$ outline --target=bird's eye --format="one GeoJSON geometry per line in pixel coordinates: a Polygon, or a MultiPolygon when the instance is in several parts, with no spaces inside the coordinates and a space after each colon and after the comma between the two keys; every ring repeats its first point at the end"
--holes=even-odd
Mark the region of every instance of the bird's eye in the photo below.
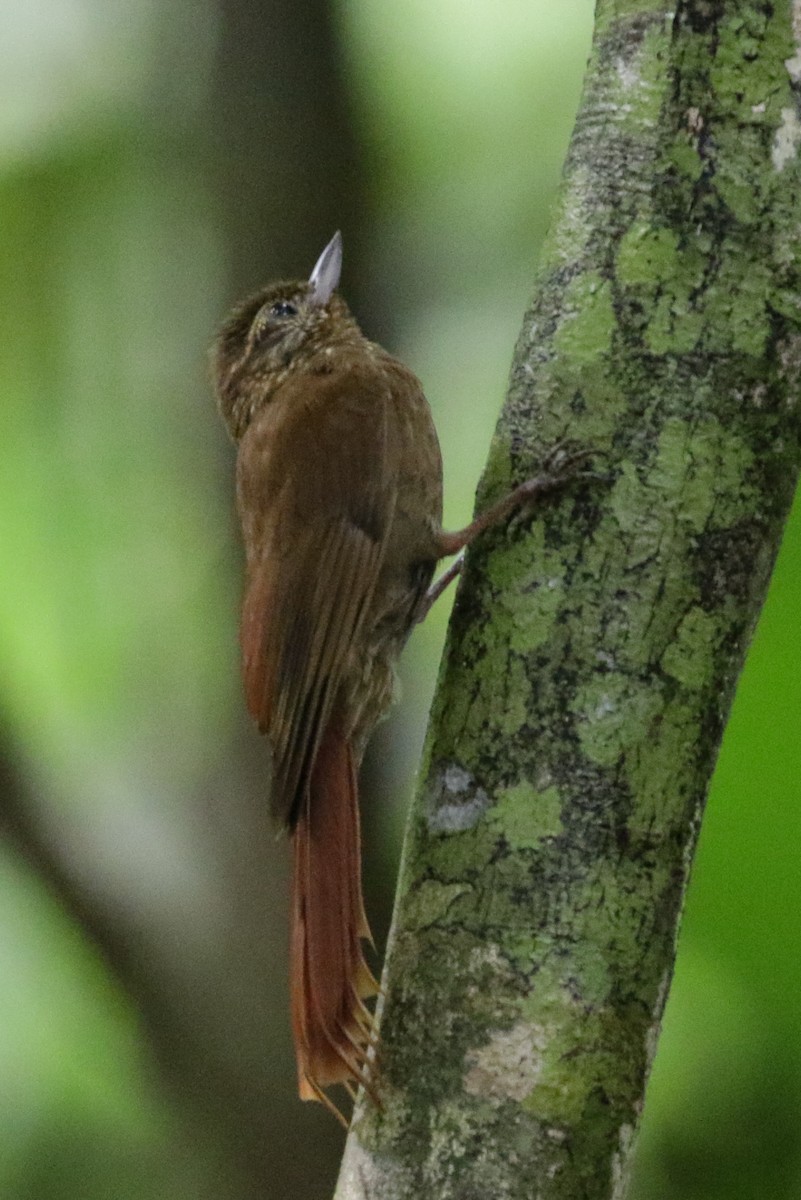
{"type": "Polygon", "coordinates": [[[288,301],[277,301],[270,309],[270,316],[281,318],[297,315],[297,307],[288,301]]]}

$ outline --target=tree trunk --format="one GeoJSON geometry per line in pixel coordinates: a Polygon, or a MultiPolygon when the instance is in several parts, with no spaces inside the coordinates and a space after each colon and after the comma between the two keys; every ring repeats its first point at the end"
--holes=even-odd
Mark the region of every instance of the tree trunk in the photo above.
{"type": "Polygon", "coordinates": [[[472,552],[457,599],[405,849],[387,968],[376,1074],[382,1106],[361,1105],[346,1150],[337,1200],[484,1200],[596,1200],[623,1196],[630,1152],[673,966],[677,926],[703,805],[737,678],[765,593],[799,470],[800,300],[799,296],[801,11],[797,5],[711,0],[598,0],[593,50],[554,225],[514,357],[509,392],[480,491],[480,508],[533,472],[549,447],[566,437],[598,450],[596,465],[609,479],[582,479],[526,518],[485,536],[472,552]]]}

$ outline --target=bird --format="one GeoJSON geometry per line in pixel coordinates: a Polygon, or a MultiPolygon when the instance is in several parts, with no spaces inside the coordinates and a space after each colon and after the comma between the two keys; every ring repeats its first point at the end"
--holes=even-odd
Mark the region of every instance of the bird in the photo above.
{"type": "Polygon", "coordinates": [[[290,914],[290,1006],[300,1099],[321,1101],[345,1123],[327,1089],[341,1083],[353,1097],[359,1085],[377,1100],[370,1064],[375,1022],[366,1002],[378,991],[362,945],[372,940],[363,904],[357,772],[370,734],[391,707],[396,690],[396,662],[412,630],[461,568],[464,549],[483,531],[570,478],[584,453],[554,455],[546,470],[522,483],[460,531],[442,529],[442,456],[432,414],[420,382],[409,368],[364,334],[339,292],[343,242],[338,231],[320,254],[308,280],[272,283],[238,305],[223,325],[212,349],[212,371],[219,410],[236,447],[236,495],[245,553],[245,581],[240,634],[244,688],[248,711],[269,742],[272,756],[271,807],[275,822],[290,833],[293,857],[290,914]],[[432,582],[440,559],[461,554],[437,582],[432,582]]]}

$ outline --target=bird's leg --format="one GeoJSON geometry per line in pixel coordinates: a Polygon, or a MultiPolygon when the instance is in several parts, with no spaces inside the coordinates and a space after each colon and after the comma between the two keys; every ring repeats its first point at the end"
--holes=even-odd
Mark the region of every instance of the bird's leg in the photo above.
{"type": "Polygon", "coordinates": [[[543,473],[524,482],[501,499],[461,530],[452,532],[442,531],[439,540],[439,557],[446,557],[458,553],[458,559],[430,586],[417,618],[418,622],[424,619],[433,604],[463,569],[465,549],[484,531],[507,518],[514,511],[556,490],[572,480],[578,474],[577,467],[589,457],[592,451],[585,449],[567,452],[563,443],[559,443],[550,453],[545,461],[543,473]]]}
{"type": "Polygon", "coordinates": [[[429,587],[421,604],[415,619],[418,624],[423,621],[433,605],[456,577],[461,573],[464,563],[464,550],[462,550],[454,561],[429,587]]]}
{"type": "Polygon", "coordinates": [[[515,510],[563,486],[577,476],[576,468],[589,457],[592,451],[584,449],[567,453],[560,443],[549,455],[542,473],[522,483],[459,531],[440,533],[440,556],[445,557],[458,552],[471,544],[473,540],[487,529],[504,520],[515,510]]]}

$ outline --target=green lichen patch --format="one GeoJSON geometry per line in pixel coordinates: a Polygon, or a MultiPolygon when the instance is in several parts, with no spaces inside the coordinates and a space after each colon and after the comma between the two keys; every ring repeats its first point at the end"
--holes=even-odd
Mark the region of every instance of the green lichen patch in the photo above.
{"type": "Polygon", "coordinates": [[[753,499],[753,487],[745,480],[754,460],[753,452],[736,430],[725,428],[716,416],[709,414],[690,422],[671,417],[665,422],[660,434],[656,458],[648,477],[649,486],[675,509],[678,519],[696,533],[717,525],[727,525],[738,516],[743,503],[753,499]]]}
{"type": "Polygon", "coordinates": [[[637,1024],[645,1024],[645,1013],[640,1009],[620,1011],[609,1005],[597,1007],[586,1005],[564,988],[546,978],[539,998],[536,994],[522,1007],[530,1027],[533,1047],[543,1046],[536,1062],[537,1080],[522,1104],[524,1109],[549,1127],[575,1128],[582,1119],[587,1106],[600,1086],[608,1090],[609,1080],[614,1079],[614,1095],[608,1095],[609,1104],[630,1106],[637,1091],[638,1073],[642,1066],[642,1052],[631,1039],[631,1020],[634,1015],[637,1024]]]}
{"type": "Polygon", "coordinates": [[[624,675],[610,672],[598,675],[577,689],[571,708],[576,718],[576,729],[583,752],[592,762],[600,766],[612,766],[631,748],[648,736],[664,703],[658,683],[649,684],[624,675]]]}
{"type": "MultiPolygon", "coordinates": [[[[661,898],[670,887],[673,870],[669,857],[650,858],[641,844],[632,852],[621,853],[616,862],[604,859],[588,865],[585,874],[571,887],[571,903],[575,915],[571,922],[573,938],[569,962],[560,967],[587,1008],[602,1010],[614,1002],[616,981],[622,978],[642,980],[629,993],[643,1007],[650,1008],[653,998],[649,962],[654,949],[652,934],[661,898]]],[[[639,798],[634,797],[635,810],[639,798]]]]}
{"type": "Polygon", "coordinates": [[[491,700],[491,720],[488,724],[494,735],[502,740],[517,735],[526,722],[528,715],[528,704],[530,688],[525,661],[519,655],[511,654],[507,663],[507,672],[499,688],[492,690],[496,693],[491,700]]]}
{"type": "Polygon", "coordinates": [[[448,835],[430,835],[426,833],[415,847],[416,853],[410,864],[413,871],[419,871],[423,863],[427,864],[440,884],[449,886],[453,883],[460,884],[470,877],[475,876],[478,866],[489,861],[496,845],[497,835],[489,830],[483,822],[477,828],[448,835]]]}
{"type": "MultiPolygon", "coordinates": [[[[585,607],[586,623],[572,644],[582,651],[582,659],[600,669],[622,673],[624,677],[647,678],[675,633],[676,625],[687,608],[697,597],[697,589],[683,569],[669,570],[668,563],[679,564],[689,553],[688,541],[668,512],[655,531],[644,512],[643,526],[655,536],[650,563],[644,554],[649,538],[640,540],[635,536],[620,540],[617,549],[621,560],[652,568],[636,571],[636,577],[622,580],[616,596],[597,617],[589,604],[585,607]],[[603,632],[600,641],[598,633],[599,624],[603,632]]],[[[599,550],[593,557],[593,563],[603,558],[599,550]]]]}
{"type": "Polygon", "coordinates": [[[465,688],[440,712],[438,745],[443,756],[447,755],[470,763],[467,748],[480,734],[499,749],[517,734],[526,721],[530,689],[525,660],[508,650],[510,631],[515,629],[507,610],[499,613],[499,622],[487,622],[486,628],[475,624],[465,636],[465,655],[457,669],[465,681],[465,688]],[[507,664],[501,673],[492,665],[498,653],[503,653],[507,664]]]}
{"type": "Polygon", "coordinates": [[[544,838],[557,836],[562,829],[561,816],[562,800],[558,789],[553,786],[540,790],[526,780],[515,785],[500,790],[493,808],[488,815],[489,821],[499,829],[514,850],[537,848],[544,838]]]}
{"type": "Polygon", "coordinates": [[[665,672],[690,689],[697,690],[707,687],[712,679],[718,635],[717,620],[698,607],[694,607],[686,615],[679,626],[675,639],[666,649],[662,657],[662,666],[665,672]]]}
{"type": "Polygon", "coordinates": [[[688,182],[695,183],[702,175],[704,168],[704,163],[698,149],[697,141],[683,132],[676,137],[667,150],[666,155],[667,162],[675,168],[688,182]]]}
{"type": "Polygon", "coordinates": [[[664,534],[665,517],[653,488],[641,480],[633,462],[624,462],[611,493],[610,508],[620,532],[627,535],[627,550],[636,556],[638,561],[645,561],[654,555],[664,534]]]}
{"type": "Polygon", "coordinates": [[[449,884],[434,880],[426,880],[411,894],[404,910],[404,925],[408,930],[421,929],[444,921],[455,900],[470,889],[464,884],[449,884]]]}
{"type": "Polygon", "coordinates": [[[629,832],[635,846],[640,844],[652,854],[662,855],[664,847],[676,836],[675,823],[678,818],[671,815],[675,807],[683,815],[683,804],[692,791],[698,750],[698,707],[683,701],[666,705],[653,738],[642,742],[626,759],[625,776],[636,803],[629,821],[629,832]]]}
{"type": "Polygon", "coordinates": [[[644,1028],[648,1022],[647,1014],[637,1005],[618,1009],[610,1005],[595,1007],[586,1006],[564,991],[556,990],[545,1007],[524,1005],[534,1034],[547,1047],[538,1064],[538,1080],[522,1104],[525,1110],[550,1127],[575,1128],[585,1120],[587,1110],[600,1088],[605,1094],[607,1120],[610,1110],[631,1110],[638,1092],[639,1077],[643,1064],[642,1049],[631,1036],[632,1024],[644,1028]]]}
{"type": "Polygon", "coordinates": [[[487,563],[487,574],[497,597],[496,619],[512,652],[527,653],[545,643],[550,635],[554,616],[563,601],[564,564],[560,554],[545,549],[543,525],[537,522],[527,534],[518,534],[511,547],[504,547],[502,552],[490,556],[487,563]]]}
{"type": "MultiPolygon", "coordinates": [[[[732,152],[729,156],[721,156],[720,165],[715,177],[715,190],[726,207],[742,226],[758,225],[765,199],[760,193],[760,189],[756,189],[747,169],[749,160],[742,154],[742,149],[738,155],[733,145],[732,152]]],[[[744,140],[745,135],[741,133],[738,142],[744,140]]],[[[751,139],[755,139],[757,135],[752,130],[751,139]]]]}
{"type": "Polygon", "coordinates": [[[789,79],[781,68],[785,60],[793,54],[794,46],[788,21],[774,19],[773,9],[754,3],[744,3],[729,11],[719,25],[717,45],[709,69],[709,80],[716,104],[739,125],[752,119],[752,110],[764,104],[776,93],[789,94],[789,79]]]}
{"type": "Polygon", "coordinates": [[[688,293],[680,294],[678,290],[672,290],[660,296],[655,306],[654,313],[648,324],[646,334],[646,344],[652,353],[659,356],[670,354],[687,354],[697,346],[704,326],[703,316],[691,306],[688,293]]]}
{"type": "Polygon", "coordinates": [[[758,255],[747,254],[748,267],[744,271],[741,247],[733,247],[734,252],[721,260],[714,286],[709,289],[705,299],[705,314],[710,330],[709,343],[711,348],[719,352],[738,351],[757,358],[763,355],[766,343],[771,334],[771,319],[767,303],[773,287],[771,264],[758,255]]]}
{"type": "Polygon", "coordinates": [[[612,301],[611,285],[598,274],[590,272],[577,277],[569,285],[564,299],[563,318],[554,336],[554,347],[558,355],[567,355],[576,366],[592,364],[597,366],[598,360],[610,351],[616,322],[612,301]]]}
{"type": "Polygon", "coordinates": [[[714,496],[711,486],[712,474],[718,458],[721,430],[715,418],[702,419],[698,425],[670,417],[664,424],[660,433],[656,456],[648,477],[649,486],[657,503],[669,506],[675,511],[678,519],[695,532],[701,532],[705,528],[714,503],[714,496]]]}
{"type": "Polygon", "coordinates": [[[678,241],[676,232],[664,227],[656,227],[644,220],[636,220],[622,238],[617,253],[617,275],[619,282],[625,285],[654,285],[676,274],[678,259],[677,255],[678,241]]]}
{"type": "MultiPolygon", "coordinates": [[[[580,1041],[573,1032],[582,1007],[576,999],[546,978],[542,978],[531,1001],[524,1003],[522,1010],[529,1024],[533,1044],[543,1046],[543,1052],[538,1063],[538,1079],[523,1102],[524,1110],[550,1125],[571,1126],[579,1119],[589,1093],[588,1082],[581,1072],[576,1070],[574,1060],[580,1041]]],[[[583,1013],[582,1025],[587,1043],[592,1040],[591,1024],[583,1013]]]]}

